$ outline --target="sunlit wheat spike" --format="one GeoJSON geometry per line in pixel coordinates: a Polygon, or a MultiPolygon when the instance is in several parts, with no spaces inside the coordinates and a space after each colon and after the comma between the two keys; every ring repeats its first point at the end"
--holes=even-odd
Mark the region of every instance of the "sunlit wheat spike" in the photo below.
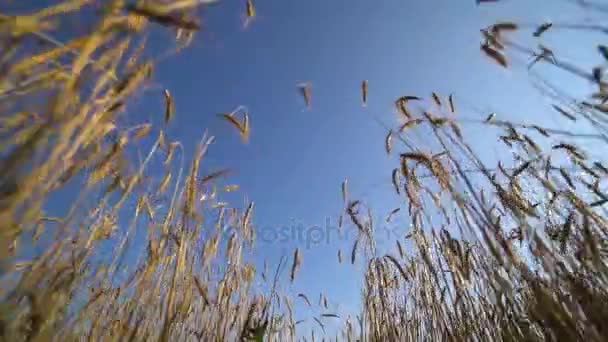
{"type": "Polygon", "coordinates": [[[604,198],[606,199],[601,199],[597,201],[593,202],[589,204],[589,207],[593,208],[595,207],[602,206],[607,203],[608,203],[608,198],[604,198]]]}
{"type": "Polygon", "coordinates": [[[386,222],[389,223],[390,223],[392,218],[396,213],[400,211],[400,208],[396,208],[394,209],[390,212],[386,218],[386,222]]]}
{"type": "Polygon", "coordinates": [[[171,11],[182,10],[195,9],[201,6],[206,5],[210,5],[218,2],[218,0],[176,0],[171,2],[156,2],[155,6],[157,6],[165,11],[171,11]]]}
{"type": "Polygon", "coordinates": [[[405,182],[404,189],[410,203],[413,207],[420,208],[421,204],[417,188],[414,184],[414,182],[408,181],[409,182],[405,182]]]}
{"type": "Polygon", "coordinates": [[[433,92],[432,93],[432,98],[436,105],[440,107],[442,106],[441,100],[440,99],[437,93],[433,92]]]}
{"type": "MultiPolygon", "coordinates": [[[[600,66],[599,66],[592,68],[592,76],[594,81],[599,84],[602,84],[602,81],[604,72],[604,68],[600,66]]],[[[590,104],[587,104],[593,108],[597,108],[597,107],[590,104]]],[[[586,104],[584,101],[583,104],[586,104]]]]}
{"type": "Polygon", "coordinates": [[[148,135],[151,129],[152,125],[148,123],[146,124],[139,125],[139,126],[134,128],[134,134],[133,136],[134,140],[138,140],[148,135]]]}
{"type": "Polygon", "coordinates": [[[308,82],[302,82],[297,85],[298,91],[299,89],[300,94],[303,98],[307,109],[310,109],[311,105],[311,84],[308,82]]]}
{"type": "Polygon", "coordinates": [[[523,172],[531,165],[531,161],[525,161],[521,166],[514,170],[512,175],[510,176],[513,178],[517,177],[523,172]]]}
{"type": "Polygon", "coordinates": [[[568,154],[578,159],[586,159],[585,155],[581,152],[578,151],[577,147],[571,144],[562,142],[553,146],[552,149],[561,149],[565,150],[568,154]]]}
{"type": "Polygon", "coordinates": [[[487,123],[492,123],[496,116],[496,113],[490,113],[486,118],[484,121],[487,123]]]}
{"type": "Polygon", "coordinates": [[[597,161],[595,162],[593,162],[594,167],[599,169],[600,170],[605,174],[608,175],[608,168],[605,167],[601,162],[597,161]]]}
{"type": "Polygon", "coordinates": [[[486,55],[492,59],[497,63],[503,67],[507,68],[508,66],[507,61],[504,55],[500,52],[494,49],[487,44],[481,44],[481,49],[486,55]]]}
{"type": "Polygon", "coordinates": [[[299,248],[296,248],[295,253],[294,251],[293,261],[290,274],[290,279],[292,283],[295,279],[295,276],[297,271],[300,266],[301,262],[301,257],[299,248]]]}
{"type": "Polygon", "coordinates": [[[401,158],[408,159],[428,164],[430,165],[432,161],[432,159],[430,155],[426,153],[418,152],[407,152],[400,154],[401,158]]]}
{"type": "Polygon", "coordinates": [[[386,153],[390,155],[392,149],[393,131],[391,130],[389,130],[385,139],[385,149],[386,153]]]}
{"type": "Polygon", "coordinates": [[[246,17],[248,18],[252,18],[256,16],[256,11],[252,0],[246,0],[246,17]]]}
{"type": "Polygon", "coordinates": [[[159,131],[158,142],[159,148],[162,149],[166,150],[168,148],[166,138],[163,131],[161,130],[159,131]]]}
{"type": "Polygon", "coordinates": [[[396,240],[396,244],[398,249],[398,252],[401,258],[404,258],[404,251],[400,242],[398,241],[400,240],[396,240]]]}
{"type": "Polygon", "coordinates": [[[384,256],[386,257],[385,258],[392,262],[395,267],[396,267],[403,278],[403,279],[407,281],[409,278],[399,262],[393,256],[389,254],[388,254],[384,256]]]}
{"type": "Polygon", "coordinates": [[[545,32],[550,29],[553,25],[551,22],[547,22],[542,24],[533,32],[533,36],[535,37],[539,37],[545,32]]]}
{"type": "Polygon", "coordinates": [[[250,121],[249,114],[246,110],[243,115],[243,129],[241,132],[241,138],[245,141],[247,141],[249,137],[250,131],[250,121]]]}
{"type": "Polygon", "coordinates": [[[489,29],[481,29],[480,31],[484,37],[485,43],[497,49],[502,50],[504,49],[504,45],[499,41],[499,35],[494,32],[493,32],[490,27],[489,29]]]}
{"type": "Polygon", "coordinates": [[[366,106],[367,104],[368,83],[368,81],[367,80],[363,80],[361,84],[361,90],[362,102],[363,106],[366,106]]]}
{"type": "Polygon", "coordinates": [[[346,179],[342,182],[341,186],[341,190],[343,203],[347,203],[348,201],[348,180],[346,179]]]}
{"type": "Polygon", "coordinates": [[[580,160],[574,160],[576,165],[580,166],[585,172],[596,179],[596,181],[600,179],[600,175],[597,173],[590,167],[580,160]]]}
{"type": "Polygon", "coordinates": [[[450,127],[454,135],[460,139],[461,141],[463,138],[462,133],[460,127],[457,123],[451,121],[449,124],[450,124],[450,127]]]}
{"type": "Polygon", "coordinates": [[[350,202],[349,203],[346,210],[349,217],[353,223],[357,227],[360,232],[365,232],[365,228],[364,225],[357,215],[358,215],[359,212],[357,208],[360,202],[359,200],[355,200],[350,202]]]}
{"type": "Polygon", "coordinates": [[[247,229],[247,228],[249,224],[250,220],[253,211],[254,205],[254,201],[250,202],[243,216],[242,225],[243,230],[247,229]]]}
{"type": "Polygon", "coordinates": [[[400,195],[400,181],[401,175],[399,167],[392,170],[392,183],[396,193],[399,195],[400,195]]]}
{"type": "Polygon", "coordinates": [[[351,252],[351,264],[355,264],[356,260],[357,251],[359,240],[359,238],[357,238],[354,243],[351,252]]]}
{"type": "Polygon", "coordinates": [[[229,169],[220,169],[222,170],[215,171],[201,178],[200,182],[201,186],[209,182],[218,178],[224,177],[230,173],[232,171],[229,169]]]}
{"type": "Polygon", "coordinates": [[[324,313],[326,314],[321,314],[321,317],[336,318],[340,318],[340,316],[336,314],[332,313],[324,313]]]}
{"type": "MultiPolygon", "coordinates": [[[[405,180],[409,182],[412,177],[411,176],[410,168],[409,168],[407,159],[401,156],[400,157],[400,170],[401,174],[405,179],[405,180]]],[[[395,174],[392,175],[395,176],[395,174]]]]}
{"type": "Polygon", "coordinates": [[[112,90],[113,95],[117,96],[117,100],[132,93],[136,89],[142,84],[144,80],[145,80],[151,76],[153,70],[153,66],[151,62],[147,62],[137,67],[135,70],[134,70],[121,79],[117,81],[112,90]]]}
{"type": "Polygon", "coordinates": [[[560,167],[559,170],[560,174],[562,177],[570,187],[575,189],[576,187],[568,173],[563,167],[560,167]]]}
{"type": "Polygon", "coordinates": [[[431,158],[432,159],[437,159],[442,157],[448,155],[449,152],[447,151],[443,151],[432,155],[431,158]]]}
{"type": "Polygon", "coordinates": [[[518,25],[516,23],[512,22],[500,22],[493,25],[492,26],[492,31],[495,33],[501,33],[501,31],[513,31],[518,29],[518,25]]]}
{"type": "Polygon", "coordinates": [[[403,97],[398,98],[398,101],[408,102],[411,101],[417,101],[421,100],[421,98],[417,96],[407,95],[405,96],[401,96],[403,97]]]}
{"type": "Polygon", "coordinates": [[[171,180],[172,174],[169,172],[167,172],[160,182],[158,189],[158,193],[161,194],[165,192],[171,180]]]}
{"type": "Polygon", "coordinates": [[[230,113],[224,113],[220,114],[220,116],[238,130],[239,134],[244,141],[248,140],[249,134],[249,116],[247,112],[244,112],[243,117],[243,122],[238,121],[235,117],[236,112],[232,112],[230,113]]]}
{"type": "Polygon", "coordinates": [[[444,117],[439,117],[434,115],[430,113],[425,111],[423,114],[429,123],[436,127],[439,127],[443,125],[448,122],[448,119],[444,117]]]}
{"type": "Polygon", "coordinates": [[[420,98],[415,96],[402,96],[395,101],[395,105],[398,111],[404,116],[410,120],[412,116],[407,108],[407,102],[410,101],[416,100],[420,100],[420,98]]]}
{"type": "Polygon", "coordinates": [[[600,53],[605,60],[608,60],[608,47],[600,44],[597,48],[599,53],[600,53]]]}
{"type": "MultiPolygon", "coordinates": [[[[608,102],[608,93],[604,92],[607,90],[605,89],[600,89],[600,91],[592,94],[591,97],[592,98],[597,100],[602,103],[600,104],[606,104],[604,103],[608,102]]],[[[608,50],[608,47],[607,48],[608,50]]]]}
{"type": "Polygon", "coordinates": [[[146,6],[128,5],[127,10],[131,13],[146,17],[151,21],[166,26],[195,31],[200,30],[200,26],[198,22],[190,19],[186,19],[183,15],[172,14],[158,6],[146,6]]]}
{"type": "Polygon", "coordinates": [[[399,132],[404,132],[406,129],[411,128],[420,124],[425,121],[421,119],[412,119],[407,121],[403,124],[401,126],[399,129],[399,132]]]}
{"type": "Polygon", "coordinates": [[[455,106],[453,98],[453,94],[450,94],[448,98],[448,100],[450,108],[451,113],[455,113],[455,106]]]}
{"type": "Polygon", "coordinates": [[[542,135],[546,137],[550,137],[549,133],[543,128],[539,126],[535,125],[530,126],[542,135]]]}
{"type": "Polygon", "coordinates": [[[408,110],[406,106],[406,102],[400,100],[396,100],[398,101],[395,101],[395,107],[396,107],[398,112],[408,119],[409,119],[412,117],[408,110]]]}
{"type": "Polygon", "coordinates": [[[539,153],[541,152],[541,150],[537,143],[532,140],[527,134],[523,134],[524,141],[528,144],[529,148],[530,146],[534,152],[539,153]]]}
{"type": "Polygon", "coordinates": [[[302,293],[300,293],[296,296],[302,298],[306,303],[310,308],[312,306],[310,301],[306,295],[302,293]]]}
{"type": "Polygon", "coordinates": [[[256,17],[257,16],[257,12],[254,5],[253,4],[253,0],[246,0],[245,3],[245,21],[243,24],[243,28],[247,28],[256,17]]]}
{"type": "Polygon", "coordinates": [[[170,90],[165,89],[163,93],[164,93],[165,108],[164,119],[165,123],[167,123],[170,121],[174,114],[174,106],[173,99],[169,91],[170,90]]]}
{"type": "Polygon", "coordinates": [[[556,105],[552,105],[553,108],[559,113],[567,118],[572,121],[576,121],[576,117],[573,115],[564,110],[558,106],[556,105]]]}
{"type": "Polygon", "coordinates": [[[502,162],[500,160],[497,165],[499,171],[504,175],[508,177],[509,177],[509,173],[507,171],[504,167],[502,162]]]}

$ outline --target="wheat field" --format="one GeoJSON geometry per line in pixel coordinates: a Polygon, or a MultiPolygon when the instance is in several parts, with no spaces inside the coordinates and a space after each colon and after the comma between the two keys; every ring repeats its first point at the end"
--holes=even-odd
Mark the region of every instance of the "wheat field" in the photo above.
{"type": "MultiPolygon", "coordinates": [[[[280,341],[297,340],[398,341],[606,341],[608,334],[604,321],[608,316],[608,228],[604,180],[608,177],[608,163],[592,158],[585,140],[594,139],[593,149],[601,151],[607,141],[608,88],[601,65],[589,70],[563,59],[548,46],[530,48],[511,38],[514,32],[539,37],[551,30],[565,29],[585,36],[591,31],[608,32],[608,28],[597,26],[562,27],[548,22],[534,25],[503,21],[481,29],[479,52],[498,68],[512,68],[512,55],[530,59],[529,69],[544,64],[590,82],[597,91],[586,98],[573,98],[545,84],[554,115],[575,124],[593,127],[593,132],[584,134],[538,125],[512,122],[492,114],[476,123],[500,132],[490,142],[510,151],[509,160],[490,165],[482,161],[463,133],[457,96],[404,94],[393,102],[401,122],[385,130],[384,151],[399,162],[386,172],[400,201],[386,218],[405,214],[411,223],[406,235],[397,240],[389,253],[379,252],[374,241],[374,220],[367,204],[349,192],[346,180],[341,186],[344,210],[339,216],[356,231],[351,250],[337,251],[340,263],[363,262],[362,308],[350,318],[327,311],[314,319],[319,329],[301,332],[294,311],[295,300],[316,306],[304,292],[294,296],[277,286],[280,276],[294,283],[305,261],[299,248],[278,261],[277,269],[259,271],[245,255],[256,252],[254,223],[255,197],[241,211],[226,207],[221,193],[238,191],[238,185],[222,186],[218,181],[230,176],[228,167],[205,173],[200,168],[217,137],[203,134],[193,156],[184,156],[184,146],[166,134],[166,125],[178,120],[172,91],[150,80],[156,65],[187,48],[203,27],[200,9],[210,1],[122,1],[64,0],[18,15],[0,14],[0,257],[0,340],[5,341],[194,341],[280,341]],[[163,104],[158,111],[162,124],[127,122],[133,99],[146,91],[155,93],[163,104]],[[84,29],[58,41],[52,32],[93,8],[96,16],[84,29]],[[174,37],[161,54],[146,54],[148,31],[161,28],[174,37]],[[65,215],[53,216],[44,209],[64,191],[72,193],[65,215]],[[335,335],[325,335],[324,319],[336,320],[341,328],[335,335]],[[413,131],[424,132],[428,140],[422,145],[409,138],[413,131]],[[225,223],[238,228],[226,241],[221,240],[225,223]],[[134,256],[127,256],[134,239],[144,248],[134,256]],[[416,103],[426,101],[433,110],[420,110],[416,103]]],[[[246,143],[255,124],[245,106],[217,116],[246,143]]],[[[255,0],[244,1],[244,27],[255,24],[257,17],[255,0]]],[[[303,82],[296,87],[308,110],[314,101],[311,83],[303,82]]],[[[374,85],[362,79],[359,96],[364,107],[374,85]]],[[[607,10],[600,4],[581,2],[587,9],[604,16],[607,10]]],[[[608,47],[600,45],[591,48],[608,61],[608,47]]]]}

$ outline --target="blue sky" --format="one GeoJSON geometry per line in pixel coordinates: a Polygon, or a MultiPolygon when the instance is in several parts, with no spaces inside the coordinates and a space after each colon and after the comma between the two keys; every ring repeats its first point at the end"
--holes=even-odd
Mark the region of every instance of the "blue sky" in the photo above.
{"type": "MultiPolygon", "coordinates": [[[[373,115],[390,125],[397,125],[393,101],[403,95],[430,96],[432,90],[446,97],[452,92],[461,117],[481,119],[494,110],[501,118],[562,128],[569,124],[550,112],[549,103],[531,86],[523,65],[516,65],[508,70],[500,69],[481,54],[479,29],[501,20],[538,24],[546,20],[580,23],[587,14],[560,0],[539,1],[507,0],[476,7],[474,0],[349,0],[318,0],[298,1],[254,0],[258,17],[243,30],[244,1],[221,1],[204,10],[204,31],[197,36],[190,48],[160,64],[154,74],[154,82],[170,90],[176,103],[176,117],[166,132],[171,140],[181,140],[189,156],[205,130],[219,138],[201,165],[204,171],[223,166],[235,170],[229,182],[241,185],[241,194],[255,201],[254,224],[259,227],[280,227],[300,223],[305,226],[324,225],[328,217],[335,223],[343,208],[339,184],[347,178],[352,196],[364,199],[380,218],[401,203],[392,190],[390,173],[396,163],[383,152],[385,130],[373,120],[373,115]],[[249,143],[243,144],[234,130],[215,114],[233,110],[238,105],[248,106],[252,130],[249,143]],[[312,107],[306,110],[295,84],[308,80],[312,85],[312,107]],[[369,99],[367,108],[361,107],[360,84],[363,79],[369,80],[369,99]]],[[[282,254],[290,258],[297,246],[303,251],[303,262],[295,285],[284,290],[295,293],[306,292],[314,303],[322,291],[333,305],[328,312],[357,313],[359,305],[361,265],[337,264],[336,252],[340,247],[346,260],[353,242],[332,238],[329,244],[323,243],[306,248],[306,242],[298,239],[273,243],[258,241],[255,258],[260,264],[266,258],[272,270],[282,254]]],[[[547,32],[542,40],[563,56],[578,59],[587,69],[601,62],[601,58],[592,47],[604,37],[592,35],[581,41],[580,34],[557,30],[547,32]]],[[[135,118],[161,122],[162,93],[152,90],[133,108],[135,118]]],[[[488,128],[472,125],[465,127],[469,142],[489,161],[504,153],[488,143],[488,128]]],[[[589,94],[592,86],[557,73],[551,78],[575,94],[589,94]]],[[[298,306],[297,319],[311,317],[304,307],[298,306]]],[[[522,36],[532,47],[535,43],[527,30],[522,36]]],[[[423,145],[425,136],[418,134],[415,138],[423,145]]],[[[240,198],[234,205],[243,206],[240,198]]]]}

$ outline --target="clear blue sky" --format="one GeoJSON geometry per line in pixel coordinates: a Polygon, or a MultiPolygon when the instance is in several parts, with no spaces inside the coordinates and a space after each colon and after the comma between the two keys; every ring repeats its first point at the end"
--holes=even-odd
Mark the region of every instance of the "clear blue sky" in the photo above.
{"type": "MultiPolygon", "coordinates": [[[[324,225],[327,217],[335,222],[342,209],[340,184],[346,177],[353,197],[362,197],[374,210],[380,218],[401,203],[392,190],[389,174],[396,163],[383,152],[385,130],[371,119],[373,114],[391,126],[396,124],[393,102],[397,97],[408,94],[427,96],[434,91],[446,96],[452,92],[462,117],[483,119],[492,110],[513,121],[542,123],[551,127],[564,127],[565,122],[552,113],[544,100],[530,84],[523,66],[503,71],[484,57],[479,51],[480,29],[500,19],[537,24],[545,20],[580,22],[586,14],[559,0],[534,1],[506,0],[476,7],[475,0],[395,0],[374,1],[358,0],[318,0],[298,1],[254,0],[258,16],[246,31],[242,29],[244,1],[222,1],[205,9],[204,30],[189,49],[163,63],[156,69],[154,81],[171,90],[176,103],[176,117],[167,132],[169,137],[184,144],[188,156],[206,129],[219,139],[201,165],[207,171],[220,165],[235,170],[230,182],[241,184],[241,193],[255,201],[254,224],[259,227],[280,227],[298,222],[307,226],[324,225]],[[252,133],[248,144],[243,144],[232,128],[215,115],[244,104],[250,111],[252,133]],[[296,89],[296,83],[308,80],[312,85],[312,108],[307,111],[296,89]],[[363,79],[369,80],[369,102],[366,109],[361,107],[360,84],[363,79]],[[474,113],[473,107],[482,108],[486,113],[474,113]]],[[[337,264],[336,251],[341,248],[346,261],[353,241],[332,240],[306,248],[306,242],[298,239],[279,243],[258,242],[255,259],[260,263],[267,258],[272,270],[281,255],[291,257],[296,246],[303,250],[303,262],[295,286],[283,288],[294,293],[305,292],[314,303],[322,290],[331,302],[330,312],[342,314],[359,312],[361,265],[337,264]]],[[[602,39],[581,41],[577,35],[558,30],[546,34],[544,41],[567,57],[575,57],[592,66],[602,61],[592,47],[602,39]]],[[[466,128],[470,141],[485,158],[493,159],[499,151],[488,145],[486,128],[472,126],[466,128]]],[[[161,93],[152,93],[133,115],[158,122],[161,116],[161,93]]],[[[567,89],[579,94],[591,93],[592,85],[557,76],[557,82],[569,82],[567,89]]],[[[312,317],[305,307],[297,305],[297,319],[312,317]]],[[[418,134],[417,141],[424,142],[424,136],[418,134]]]]}

